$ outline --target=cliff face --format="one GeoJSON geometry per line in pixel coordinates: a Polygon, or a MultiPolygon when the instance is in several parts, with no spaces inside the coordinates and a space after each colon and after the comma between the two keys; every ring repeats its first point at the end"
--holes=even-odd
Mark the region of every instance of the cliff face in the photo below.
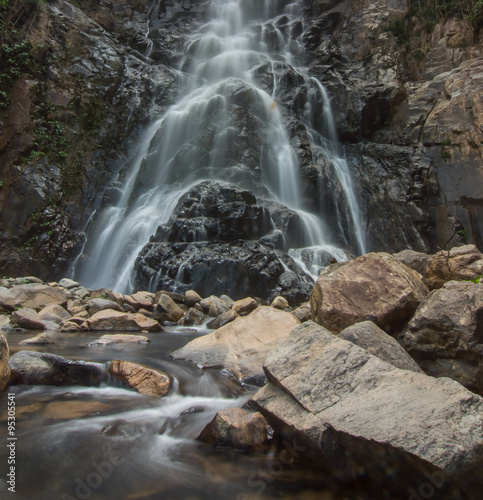
{"type": "MultiPolygon", "coordinates": [[[[4,275],[35,274],[50,280],[64,273],[84,242],[83,231],[91,214],[97,208],[110,181],[123,178],[121,168],[136,149],[136,138],[151,119],[158,116],[174,101],[183,76],[176,70],[187,34],[207,15],[205,3],[167,2],[152,3],[147,0],[51,1],[21,13],[22,2],[11,0],[3,12],[0,88],[0,273],[4,275]]],[[[430,25],[412,12],[409,0],[342,1],[320,0],[306,3],[307,30],[303,36],[311,72],[323,82],[331,96],[339,134],[354,176],[367,228],[370,249],[396,251],[407,247],[428,252],[465,242],[483,243],[483,107],[481,93],[483,74],[483,43],[465,20],[449,17],[430,25]]],[[[109,192],[115,195],[116,183],[109,192]]]]}
{"type": "Polygon", "coordinates": [[[176,58],[182,43],[181,34],[196,16],[174,18],[170,21],[178,30],[165,37],[163,50],[158,50],[146,36],[149,12],[149,0],[128,2],[118,1],[91,2],[86,0],[70,3],[62,0],[39,4],[33,3],[29,11],[21,6],[30,3],[11,0],[3,12],[1,59],[3,75],[13,76],[0,81],[0,271],[2,275],[35,274],[51,280],[65,271],[83,243],[83,230],[88,219],[99,203],[100,196],[136,146],[135,139],[153,115],[158,117],[175,97],[179,77],[171,68],[159,61],[155,65],[145,54],[149,48],[159,60],[168,47],[171,57],[176,58]]]}
{"type": "Polygon", "coordinates": [[[332,96],[341,138],[360,186],[360,195],[372,249],[397,251],[407,247],[422,251],[433,251],[465,242],[473,242],[482,247],[483,219],[482,103],[483,65],[481,36],[465,18],[421,15],[408,0],[377,0],[373,1],[315,2],[311,7],[312,23],[305,37],[312,56],[312,70],[328,88],[332,96]]]}

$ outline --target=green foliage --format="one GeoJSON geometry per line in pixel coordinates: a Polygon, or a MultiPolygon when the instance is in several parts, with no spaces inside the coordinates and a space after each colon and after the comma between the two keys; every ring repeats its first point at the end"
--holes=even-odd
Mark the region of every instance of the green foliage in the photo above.
{"type": "Polygon", "coordinates": [[[467,20],[474,30],[479,30],[483,25],[483,0],[411,0],[410,15],[416,16],[426,21],[426,27],[429,32],[434,27],[436,23],[444,20],[450,17],[456,17],[467,20]]]}

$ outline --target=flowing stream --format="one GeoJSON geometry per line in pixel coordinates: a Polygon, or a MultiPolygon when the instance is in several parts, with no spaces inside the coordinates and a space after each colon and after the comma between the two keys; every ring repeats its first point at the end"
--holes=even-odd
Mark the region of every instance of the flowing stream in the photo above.
{"type": "Polygon", "coordinates": [[[299,249],[292,249],[291,254],[309,272],[315,275],[320,267],[320,253],[327,253],[344,261],[347,250],[364,254],[365,244],[359,208],[347,163],[339,152],[329,98],[321,83],[309,75],[304,63],[302,0],[290,3],[273,0],[211,0],[209,21],[191,35],[186,45],[186,55],[180,64],[180,73],[185,81],[178,102],[148,128],[140,140],[137,154],[130,160],[124,179],[116,179],[122,185],[117,202],[96,214],[87,232],[87,240],[82,257],[76,260],[74,277],[90,288],[108,287],[121,292],[130,292],[134,263],[140,251],[159,225],[167,222],[182,194],[203,180],[219,180],[233,183],[252,192],[261,199],[276,201],[298,212],[304,226],[305,240],[299,249]],[[303,164],[309,164],[317,172],[316,193],[308,196],[302,173],[303,164]],[[306,143],[304,159],[296,141],[306,143]],[[330,218],[323,209],[327,204],[332,207],[330,218]],[[288,124],[296,121],[297,133],[288,124]],[[336,189],[329,187],[327,178],[336,189]]]}
{"type": "MultiPolygon", "coordinates": [[[[331,500],[337,489],[331,479],[319,471],[300,462],[301,451],[294,453],[293,460],[287,460],[287,445],[274,444],[264,451],[244,453],[221,449],[215,450],[196,441],[196,437],[220,409],[244,406],[253,392],[252,387],[241,387],[219,371],[202,371],[187,363],[171,360],[169,354],[199,334],[176,331],[149,335],[150,344],[123,344],[107,346],[87,346],[98,334],[56,335],[56,346],[28,347],[69,357],[103,364],[113,359],[123,359],[144,364],[168,372],[174,381],[170,392],[162,398],[145,396],[116,384],[112,380],[100,387],[10,386],[8,393],[15,394],[16,412],[16,438],[15,447],[16,491],[11,494],[7,489],[7,470],[10,451],[5,445],[0,448],[0,498],[22,500],[271,500],[278,498],[304,500],[317,499],[331,500]]],[[[0,393],[0,436],[4,445],[7,426],[7,393],[0,393]]],[[[32,336],[32,332],[8,334],[8,339],[12,353],[22,348],[17,343],[32,336]]]]}

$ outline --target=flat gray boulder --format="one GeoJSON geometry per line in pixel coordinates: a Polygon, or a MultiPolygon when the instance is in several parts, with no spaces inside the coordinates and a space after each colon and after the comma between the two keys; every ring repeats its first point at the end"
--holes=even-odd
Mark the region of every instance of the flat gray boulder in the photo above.
{"type": "Polygon", "coordinates": [[[395,366],[402,369],[423,373],[421,369],[418,365],[398,342],[394,338],[387,334],[375,324],[369,321],[365,321],[351,326],[345,329],[339,334],[339,338],[349,341],[365,349],[370,353],[395,366]]]}
{"type": "Polygon", "coordinates": [[[266,306],[260,306],[248,315],[239,317],[210,334],[197,338],[172,354],[175,359],[183,359],[191,361],[204,368],[222,367],[228,370],[236,377],[241,380],[249,380],[253,383],[260,383],[264,382],[263,364],[266,356],[278,343],[287,338],[293,328],[300,324],[299,320],[289,313],[266,306]]]}
{"type": "Polygon", "coordinates": [[[293,438],[321,465],[337,476],[346,480],[364,476],[398,498],[408,498],[412,488],[416,493],[421,484],[430,484],[437,499],[477,498],[483,486],[483,398],[472,393],[455,381],[445,378],[438,379],[422,374],[397,368],[354,344],[337,337],[313,322],[307,322],[297,328],[267,356],[264,368],[270,383],[256,393],[252,400],[272,426],[287,439],[293,438]],[[459,497],[453,493],[459,489],[463,492],[459,497]]]}

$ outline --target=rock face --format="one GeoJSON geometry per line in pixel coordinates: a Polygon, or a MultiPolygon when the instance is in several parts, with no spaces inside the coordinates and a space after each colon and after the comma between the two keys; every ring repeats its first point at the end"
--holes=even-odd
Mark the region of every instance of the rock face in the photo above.
{"type": "Polygon", "coordinates": [[[9,351],[8,344],[4,336],[0,334],[0,392],[4,391],[10,379],[9,355],[9,351]]]}
{"type": "Polygon", "coordinates": [[[9,363],[12,374],[12,382],[17,383],[39,385],[53,385],[57,386],[70,385],[76,385],[99,386],[105,378],[105,374],[102,366],[94,363],[88,363],[81,361],[73,361],[53,354],[30,351],[19,351],[12,356],[9,363]]]}
{"type": "Polygon", "coordinates": [[[191,361],[204,368],[215,367],[222,367],[228,370],[236,377],[241,380],[248,380],[258,383],[264,380],[263,365],[265,357],[270,350],[287,337],[293,328],[299,324],[298,320],[289,313],[265,306],[260,306],[249,315],[238,318],[210,334],[195,339],[171,355],[176,359],[183,359],[191,361]]]}
{"type": "Polygon", "coordinates": [[[399,332],[428,292],[419,274],[401,263],[389,254],[383,253],[370,253],[347,263],[332,265],[323,270],[315,285],[311,299],[312,313],[317,322],[336,334],[348,326],[366,320],[371,320],[388,333],[399,332]]]}
{"type": "Polygon", "coordinates": [[[304,451],[316,457],[319,464],[329,469],[338,477],[353,478],[364,475],[397,498],[408,495],[409,489],[427,482],[429,477],[438,481],[433,485],[439,499],[455,498],[454,483],[472,499],[483,485],[479,471],[483,462],[482,432],[483,428],[483,398],[472,393],[456,382],[445,378],[438,379],[410,371],[399,369],[351,343],[337,337],[318,325],[308,322],[298,327],[266,357],[265,370],[270,382],[254,396],[253,400],[275,430],[282,431],[286,437],[292,435],[304,446],[304,451]]]}
{"type": "Polygon", "coordinates": [[[236,300],[252,296],[264,299],[283,295],[294,305],[308,299],[313,280],[299,269],[284,251],[259,243],[276,228],[271,221],[269,210],[259,204],[251,192],[240,189],[233,185],[216,182],[203,182],[193,188],[181,198],[169,223],[159,227],[157,232],[139,254],[136,264],[136,286],[141,289],[181,290],[185,292],[193,288],[202,296],[227,294],[236,300]]]}
{"type": "Polygon", "coordinates": [[[171,384],[169,376],[165,373],[150,369],[135,363],[124,361],[113,360],[109,367],[109,373],[132,388],[143,394],[160,397],[166,395],[169,389],[171,384]]]}
{"type": "MultiPolygon", "coordinates": [[[[182,6],[174,6],[172,15],[162,20],[150,16],[150,3],[145,1],[120,2],[108,0],[102,4],[82,0],[75,2],[56,0],[16,11],[16,7],[9,2],[1,14],[16,27],[5,46],[13,56],[8,59],[6,50],[0,62],[3,73],[9,76],[0,83],[2,94],[0,125],[0,174],[2,181],[0,192],[0,223],[2,227],[0,258],[1,275],[18,275],[23,272],[38,274],[43,279],[55,279],[63,273],[83,243],[83,232],[87,219],[99,203],[99,197],[124,163],[124,155],[131,145],[130,141],[151,118],[150,112],[160,116],[176,94],[178,76],[164,64],[169,61],[163,57],[154,64],[145,55],[147,40],[145,27],[152,22],[160,32],[154,43],[153,54],[168,51],[173,58],[184,40],[179,37],[185,26],[196,21],[196,16],[185,16],[181,27],[177,16],[182,6]]],[[[116,193],[116,183],[107,195],[112,198],[116,193]]]]}
{"type": "Polygon", "coordinates": [[[262,446],[267,440],[267,433],[266,431],[267,423],[264,417],[258,412],[252,412],[239,408],[229,408],[231,409],[222,410],[217,413],[212,421],[207,425],[198,438],[201,441],[216,446],[229,447],[243,450],[248,449],[252,449],[262,446]]]}
{"type": "Polygon", "coordinates": [[[343,330],[337,337],[353,343],[385,361],[401,369],[414,371],[419,373],[423,373],[419,366],[395,339],[387,334],[373,323],[369,321],[358,323],[343,330]]]}
{"type": "Polygon", "coordinates": [[[447,282],[453,280],[475,280],[482,276],[483,272],[483,256],[479,250],[473,245],[466,245],[461,247],[456,247],[448,251],[441,251],[432,256],[428,259],[425,271],[425,282],[430,289],[434,289],[441,288],[447,282]]]}
{"type": "Polygon", "coordinates": [[[483,285],[470,282],[449,281],[441,289],[435,290],[420,304],[402,339],[403,346],[418,362],[423,369],[431,375],[439,377],[449,377],[454,379],[474,391],[483,395],[483,285]]]}

